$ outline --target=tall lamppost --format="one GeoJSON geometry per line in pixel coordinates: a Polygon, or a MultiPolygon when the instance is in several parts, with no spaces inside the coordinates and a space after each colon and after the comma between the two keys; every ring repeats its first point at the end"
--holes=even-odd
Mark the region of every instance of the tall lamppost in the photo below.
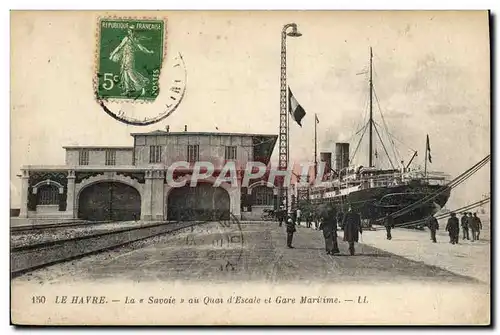
{"type": "MultiPolygon", "coordinates": [[[[284,25],[281,35],[281,66],[280,89],[280,115],[279,138],[279,170],[288,170],[289,152],[289,143],[288,145],[289,131],[288,125],[289,123],[289,114],[287,110],[287,95],[286,72],[286,36],[295,37],[300,37],[302,34],[297,29],[297,24],[293,23],[284,25]]],[[[280,195],[280,207],[284,197],[285,199],[285,209],[288,214],[288,194],[287,189],[288,185],[282,185],[280,195]]]]}

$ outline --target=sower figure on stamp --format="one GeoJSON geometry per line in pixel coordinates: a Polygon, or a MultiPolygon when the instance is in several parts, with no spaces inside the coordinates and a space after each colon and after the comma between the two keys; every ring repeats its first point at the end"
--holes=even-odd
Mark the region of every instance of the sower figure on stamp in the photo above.
{"type": "Polygon", "coordinates": [[[290,248],[295,248],[292,246],[293,236],[294,232],[296,231],[295,224],[292,218],[293,217],[288,217],[286,225],[287,239],[287,247],[290,248]]]}
{"type": "Polygon", "coordinates": [[[450,239],[450,243],[453,244],[458,244],[459,236],[459,221],[455,213],[451,212],[451,216],[448,220],[447,224],[446,229],[449,233],[450,239]]]}
{"type": "Polygon", "coordinates": [[[431,240],[434,242],[432,243],[437,243],[436,236],[436,231],[439,230],[439,225],[437,220],[434,216],[430,215],[427,220],[426,226],[430,229],[431,235],[431,240]]]}
{"type": "Polygon", "coordinates": [[[384,221],[384,225],[386,229],[387,236],[387,240],[391,240],[392,239],[391,230],[393,228],[395,228],[394,221],[393,217],[389,214],[387,214],[384,221]]]}
{"type": "Polygon", "coordinates": [[[320,228],[323,232],[323,234],[325,241],[325,245],[326,253],[332,255],[336,253],[341,253],[338,247],[337,236],[337,215],[336,210],[334,206],[329,206],[328,210],[323,213],[322,223],[320,228]]]}
{"type": "Polygon", "coordinates": [[[350,255],[354,255],[355,251],[354,243],[359,241],[359,234],[362,233],[361,219],[359,214],[353,211],[350,205],[347,213],[345,213],[343,221],[344,233],[344,241],[347,241],[349,245],[349,249],[350,255]]]}
{"type": "Polygon", "coordinates": [[[141,92],[141,96],[145,94],[145,89],[149,82],[149,79],[147,78],[136,69],[135,62],[135,53],[138,51],[149,54],[153,54],[153,52],[142,45],[140,41],[144,37],[137,37],[132,28],[127,29],[127,36],[125,36],[119,45],[114,49],[109,58],[114,62],[120,63],[120,84],[123,91],[122,95],[128,95],[134,92],[141,92]]]}
{"type": "Polygon", "coordinates": [[[463,215],[461,218],[461,225],[463,233],[463,240],[467,239],[468,240],[470,239],[469,234],[469,228],[468,224],[467,213],[465,212],[461,215],[463,215]]]}

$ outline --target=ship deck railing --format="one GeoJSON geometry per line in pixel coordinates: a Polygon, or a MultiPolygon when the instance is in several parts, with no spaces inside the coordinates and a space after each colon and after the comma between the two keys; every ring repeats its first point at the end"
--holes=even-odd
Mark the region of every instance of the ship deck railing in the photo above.
{"type": "Polygon", "coordinates": [[[416,182],[420,182],[424,184],[443,186],[447,184],[450,180],[449,176],[441,172],[428,172],[427,175],[419,171],[411,171],[413,172],[387,174],[361,178],[356,180],[335,180],[327,182],[311,189],[311,195],[321,194],[335,192],[335,195],[340,195],[344,189],[353,189],[357,187],[361,189],[367,189],[377,187],[385,187],[404,186],[416,182]]]}

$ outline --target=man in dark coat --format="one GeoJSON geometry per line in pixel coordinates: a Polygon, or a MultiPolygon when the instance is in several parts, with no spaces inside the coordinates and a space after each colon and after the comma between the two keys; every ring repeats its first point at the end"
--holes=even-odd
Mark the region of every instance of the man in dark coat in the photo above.
{"type": "Polygon", "coordinates": [[[469,230],[468,223],[467,214],[468,213],[464,212],[463,215],[460,220],[463,233],[463,240],[467,239],[468,240],[470,239],[469,234],[469,230]]]}
{"type": "Polygon", "coordinates": [[[482,228],[482,223],[479,217],[477,217],[477,213],[474,213],[473,216],[473,220],[475,223],[475,227],[477,228],[477,232],[476,239],[479,240],[480,232],[482,228]]]}
{"type": "Polygon", "coordinates": [[[332,255],[336,253],[341,253],[338,247],[337,236],[337,214],[335,209],[333,206],[323,213],[322,222],[320,228],[323,232],[323,234],[325,241],[325,245],[326,253],[332,255]]]}
{"type": "Polygon", "coordinates": [[[337,214],[337,220],[339,226],[340,224],[340,228],[343,230],[343,224],[344,214],[341,209],[337,214]]]}
{"type": "Polygon", "coordinates": [[[287,238],[287,247],[290,248],[295,248],[292,246],[293,236],[294,232],[296,231],[295,224],[291,216],[287,220],[286,226],[287,238]]]}
{"type": "Polygon", "coordinates": [[[312,214],[310,206],[303,210],[304,214],[303,215],[306,222],[306,226],[307,228],[311,228],[312,214]]]}
{"type": "Polygon", "coordinates": [[[285,219],[285,212],[283,208],[279,208],[277,211],[277,215],[279,223],[280,228],[281,227],[283,223],[283,222],[285,219]]]}
{"type": "Polygon", "coordinates": [[[467,218],[468,227],[471,229],[472,241],[474,242],[477,238],[477,232],[479,229],[479,227],[476,220],[474,220],[474,219],[471,212],[469,212],[467,218]]]}
{"type": "Polygon", "coordinates": [[[394,219],[390,214],[387,214],[384,221],[384,225],[386,229],[387,235],[387,240],[391,240],[392,239],[391,230],[393,228],[395,228],[394,219]]]}
{"type": "Polygon", "coordinates": [[[431,234],[431,240],[434,242],[432,243],[437,243],[436,236],[436,231],[439,230],[439,225],[437,220],[434,216],[430,215],[427,220],[427,226],[430,230],[431,234]]]}
{"type": "Polygon", "coordinates": [[[361,219],[359,214],[353,211],[351,206],[349,209],[347,213],[346,212],[343,219],[344,235],[344,241],[347,241],[349,244],[349,249],[350,255],[354,255],[355,252],[354,243],[359,241],[359,233],[363,234],[362,233],[361,219]]]}
{"type": "Polygon", "coordinates": [[[446,229],[449,233],[450,239],[450,243],[453,244],[458,244],[459,236],[459,221],[455,213],[451,212],[451,216],[448,220],[447,224],[446,229]]]}

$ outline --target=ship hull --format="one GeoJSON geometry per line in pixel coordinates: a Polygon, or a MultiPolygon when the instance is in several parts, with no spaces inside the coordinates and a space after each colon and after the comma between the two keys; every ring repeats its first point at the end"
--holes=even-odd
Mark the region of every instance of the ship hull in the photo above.
{"type": "MultiPolygon", "coordinates": [[[[379,220],[384,218],[387,214],[391,214],[411,205],[420,200],[443,189],[443,186],[435,185],[404,185],[400,186],[372,188],[352,192],[344,196],[338,196],[331,198],[322,198],[318,203],[332,202],[345,213],[350,204],[355,212],[359,212],[363,220],[379,220]]],[[[450,189],[447,188],[431,201],[419,206],[408,213],[395,218],[396,225],[424,219],[434,214],[447,203],[450,196],[450,189]]],[[[410,225],[407,227],[420,229],[423,227],[423,223],[410,225]]]]}

